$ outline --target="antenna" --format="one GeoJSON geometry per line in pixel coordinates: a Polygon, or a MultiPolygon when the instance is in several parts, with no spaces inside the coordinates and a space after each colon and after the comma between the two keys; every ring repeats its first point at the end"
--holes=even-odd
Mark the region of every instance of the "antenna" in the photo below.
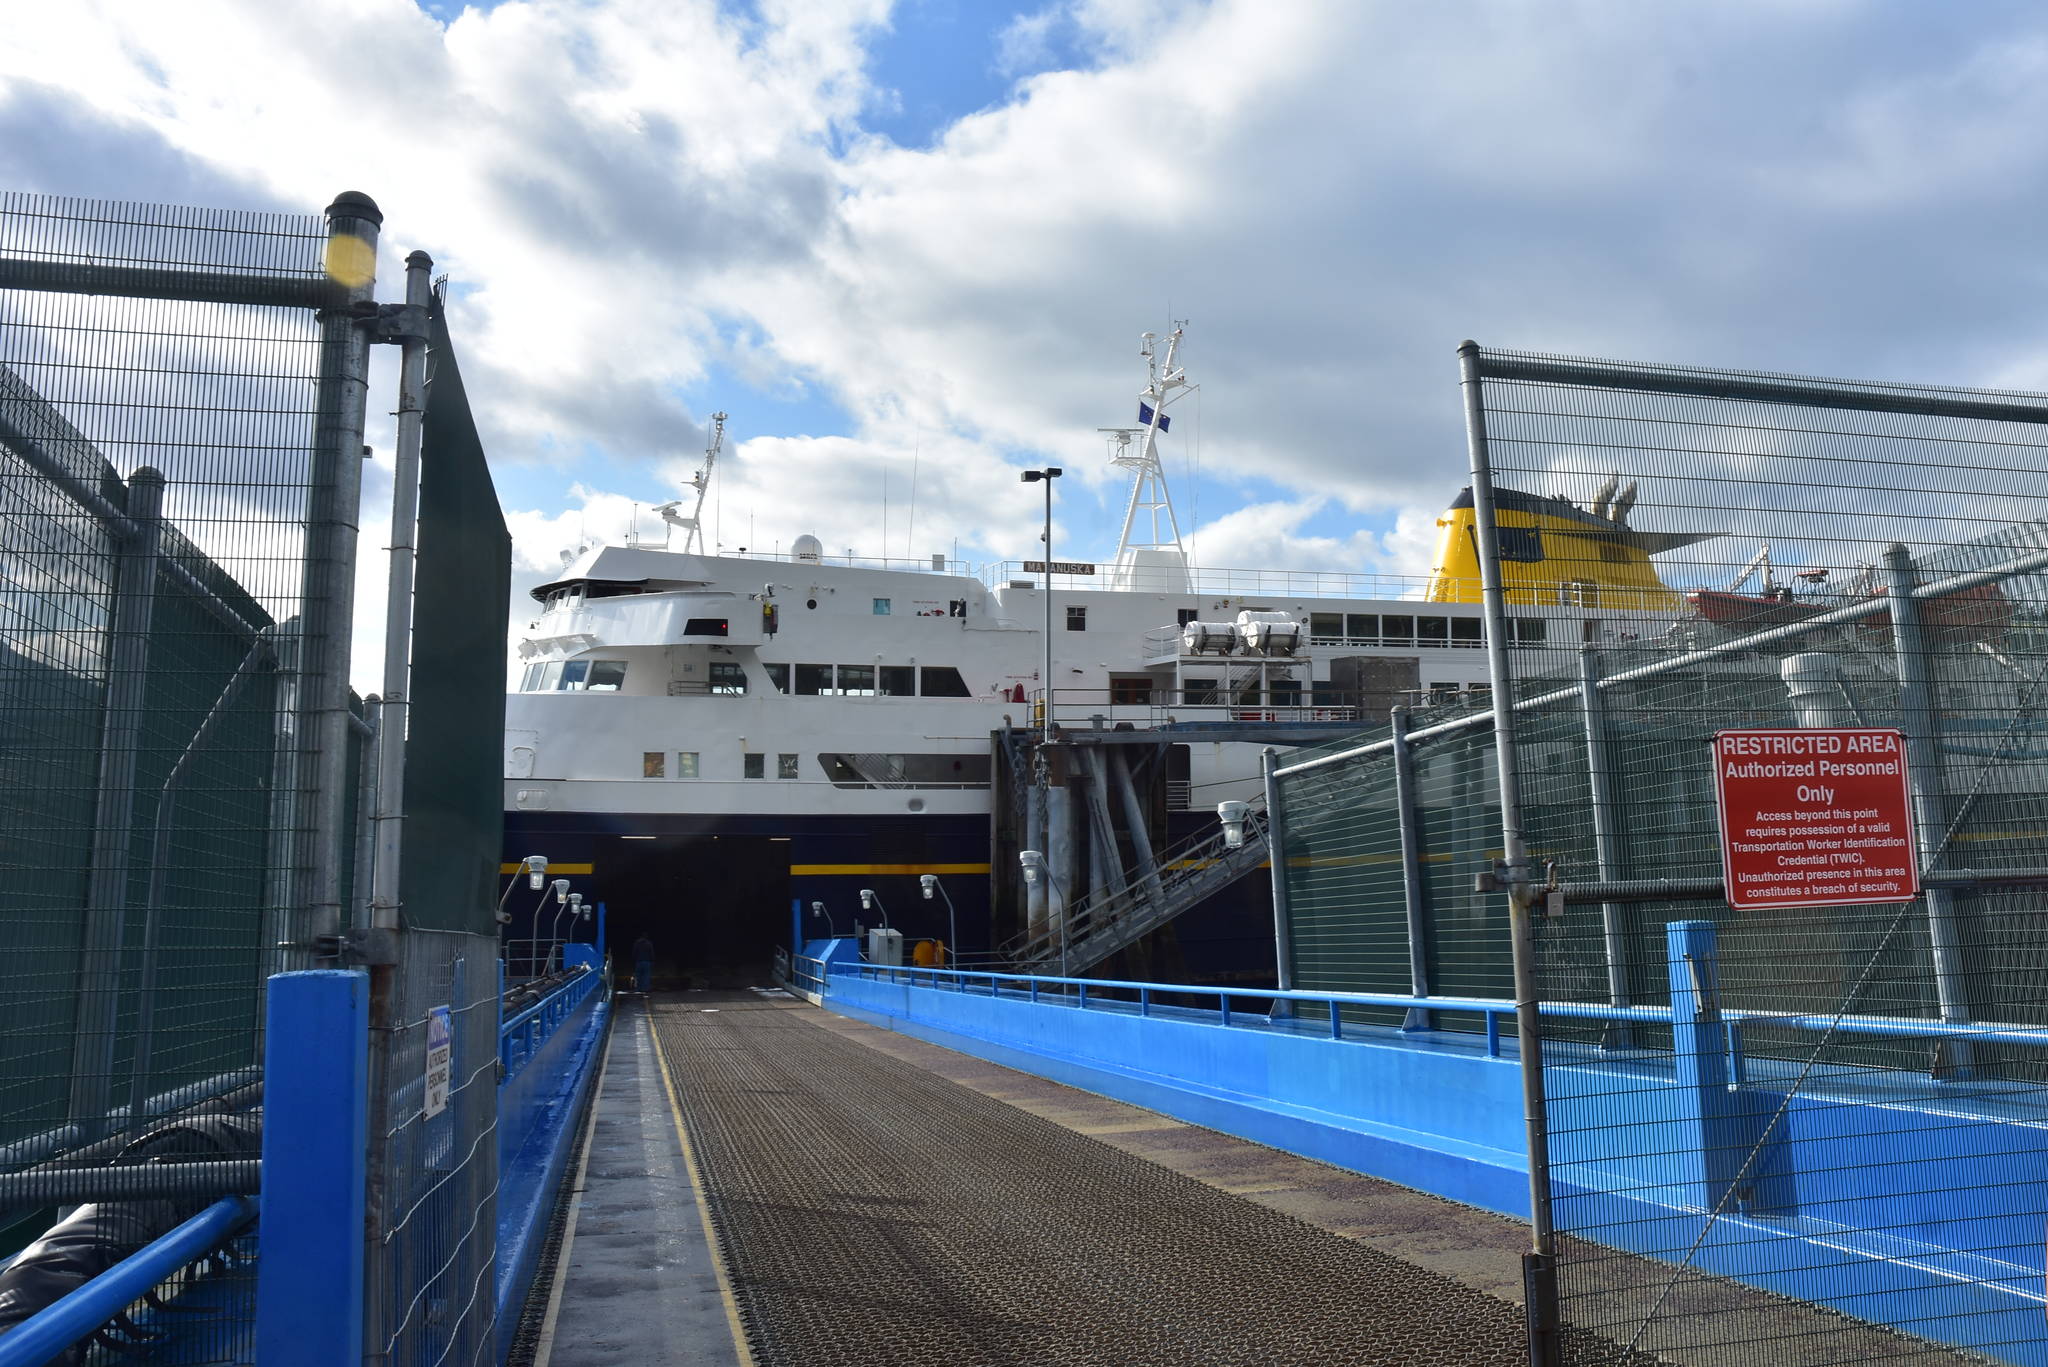
{"type": "Polygon", "coordinates": [[[1113,444],[1112,464],[1134,471],[1116,557],[1122,563],[1126,551],[1135,547],[1171,549],[1186,556],[1157,447],[1158,435],[1171,427],[1166,409],[1188,389],[1184,371],[1176,362],[1186,322],[1178,319],[1167,336],[1164,359],[1157,354],[1157,334],[1142,334],[1140,355],[1147,361],[1148,383],[1140,396],[1139,419],[1143,427],[1097,429],[1109,434],[1113,444]],[[1138,520],[1143,512],[1148,524],[1141,529],[1138,520]]]}
{"type": "MultiPolygon", "coordinates": [[[[701,523],[701,517],[706,495],[718,457],[721,453],[727,416],[723,411],[712,414],[712,435],[706,450],[703,468],[694,474],[689,482],[697,495],[692,515],[687,518],[680,517],[675,510],[680,505],[672,502],[659,509],[667,526],[681,526],[687,531],[683,553],[703,552],[705,543],[701,523]]],[[[665,528],[664,548],[667,546],[667,533],[665,528]]]]}

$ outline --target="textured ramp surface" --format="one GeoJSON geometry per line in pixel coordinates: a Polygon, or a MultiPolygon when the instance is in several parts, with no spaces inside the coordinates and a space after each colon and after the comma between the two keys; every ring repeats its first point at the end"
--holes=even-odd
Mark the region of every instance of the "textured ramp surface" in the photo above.
{"type": "Polygon", "coordinates": [[[673,1069],[710,1206],[756,1358],[766,1364],[1096,1365],[1173,1364],[1511,1364],[1525,1359],[1519,1309],[1506,1301],[1175,1172],[816,1027],[803,1006],[696,994],[656,1004],[657,1033],[673,1069]]]}

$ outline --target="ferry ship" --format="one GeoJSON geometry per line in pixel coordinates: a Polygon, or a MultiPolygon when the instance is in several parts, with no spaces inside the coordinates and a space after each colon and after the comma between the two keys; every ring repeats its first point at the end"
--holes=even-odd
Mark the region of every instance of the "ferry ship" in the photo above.
{"type": "MultiPolygon", "coordinates": [[[[696,516],[662,509],[683,547],[632,544],[586,547],[533,593],[537,608],[518,639],[519,685],[508,701],[505,784],[508,866],[537,853],[607,911],[612,944],[650,936],[667,981],[735,982],[759,973],[779,943],[876,924],[949,941],[957,959],[992,954],[991,881],[1019,874],[991,863],[1002,735],[1036,726],[1048,696],[1056,724],[1173,729],[1165,780],[1168,842],[1214,822],[1217,803],[1259,793],[1259,723],[1298,739],[1305,728],[1333,735],[1383,722],[1392,704],[1468,701],[1488,686],[1469,490],[1444,513],[1431,576],[1195,568],[1185,552],[1158,451],[1175,400],[1188,391],[1177,326],[1164,340],[1146,333],[1139,427],[1109,429],[1112,459],[1133,474],[1120,543],[1111,562],[1009,562],[975,570],[937,555],[923,563],[829,556],[813,535],[779,555],[706,553],[700,516],[720,437],[695,480],[696,516]],[[1230,739],[1202,740],[1203,722],[1231,722],[1230,739]]],[[[1668,623],[1684,602],[1661,582],[1648,556],[1701,538],[1629,530],[1625,501],[1610,488],[1592,506],[1498,490],[1502,535],[1516,538],[1513,630],[1522,646],[1568,645],[1668,623]]],[[[1246,878],[1174,926],[1189,978],[1271,978],[1270,905],[1264,879],[1246,878]]],[[[546,936],[550,906],[511,932],[546,936]]]]}

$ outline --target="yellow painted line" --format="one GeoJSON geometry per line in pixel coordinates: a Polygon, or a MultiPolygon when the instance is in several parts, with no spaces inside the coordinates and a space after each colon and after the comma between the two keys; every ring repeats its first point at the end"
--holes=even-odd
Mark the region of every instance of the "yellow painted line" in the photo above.
{"type": "Polygon", "coordinates": [[[864,875],[869,874],[898,875],[939,874],[987,874],[992,866],[988,863],[883,864],[793,864],[788,868],[791,876],[864,875]]]}
{"type": "Polygon", "coordinates": [[[731,1286],[722,1251],[710,1217],[702,1181],[680,1107],[678,1095],[650,1009],[643,1001],[642,1009],[663,1079],[687,1177],[692,1187],[707,1247],[713,1255],[714,1269],[731,1336],[742,1367],[754,1367],[754,1361],[731,1286]]]}
{"type": "MultiPolygon", "coordinates": [[[[594,870],[594,865],[590,863],[551,863],[547,870],[547,876],[590,875],[594,870]]],[[[524,872],[525,867],[523,863],[502,863],[499,871],[502,876],[524,872]]]]}

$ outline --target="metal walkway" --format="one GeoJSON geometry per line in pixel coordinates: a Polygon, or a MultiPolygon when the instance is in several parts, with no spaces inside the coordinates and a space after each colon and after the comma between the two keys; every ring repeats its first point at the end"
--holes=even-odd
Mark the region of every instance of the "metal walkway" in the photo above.
{"type": "MultiPolygon", "coordinates": [[[[1182,1367],[1299,1362],[1427,1367],[1526,1363],[1519,1296],[1523,1224],[1207,1130],[770,994],[701,992],[622,1003],[583,1161],[572,1173],[559,1263],[540,1274],[549,1288],[534,1367],[620,1362],[787,1367],[1182,1367]]],[[[1749,1314],[1774,1342],[1774,1367],[1884,1360],[1956,1367],[1978,1360],[1872,1328],[1848,1342],[1816,1332],[1841,1322],[1816,1308],[1703,1277],[1677,1289],[1672,1318],[1626,1367],[1727,1367],[1733,1359],[1685,1329],[1694,1313],[1749,1314]]],[[[1619,1260],[1609,1289],[1613,1323],[1625,1335],[1665,1279],[1662,1267],[1619,1260]]],[[[1623,1367],[1614,1343],[1578,1332],[1564,1346],[1572,1367],[1623,1367]]]]}
{"type": "Polygon", "coordinates": [[[656,1005],[656,1030],[674,1076],[712,1215],[756,1361],[765,1364],[1091,1365],[1272,1363],[1507,1364],[1522,1360],[1520,1311],[1509,1301],[1213,1186],[857,1042],[822,1011],[754,996],[695,994],[656,1005]]]}

